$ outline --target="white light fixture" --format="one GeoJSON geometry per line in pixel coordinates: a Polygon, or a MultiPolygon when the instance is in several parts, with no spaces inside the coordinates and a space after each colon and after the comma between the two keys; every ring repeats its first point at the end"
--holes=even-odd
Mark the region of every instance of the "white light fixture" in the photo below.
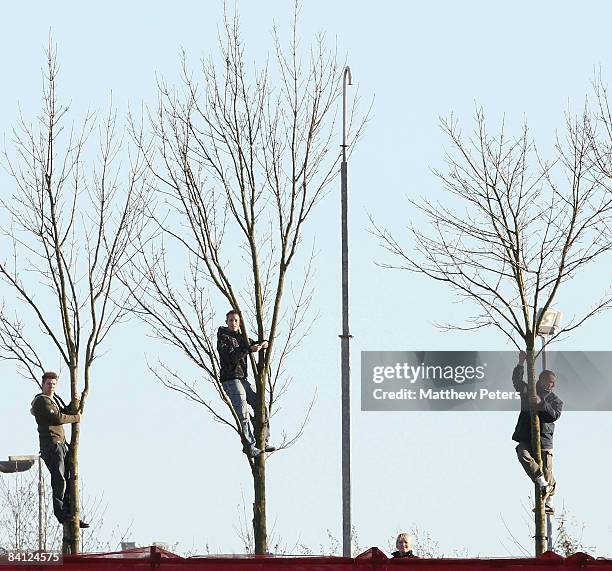
{"type": "Polygon", "coordinates": [[[555,335],[559,330],[562,318],[562,312],[556,309],[550,308],[542,315],[542,309],[539,310],[538,315],[539,326],[536,335],[543,336],[555,335]]]}

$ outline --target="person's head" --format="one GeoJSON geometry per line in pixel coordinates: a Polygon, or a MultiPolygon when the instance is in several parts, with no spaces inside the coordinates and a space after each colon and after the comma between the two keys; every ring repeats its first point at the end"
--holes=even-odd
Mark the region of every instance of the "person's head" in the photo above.
{"type": "Polygon", "coordinates": [[[228,311],[226,315],[226,323],[229,329],[233,331],[238,331],[240,327],[240,315],[238,311],[233,309],[228,311]]]}
{"type": "Polygon", "coordinates": [[[551,391],[555,388],[556,382],[556,374],[549,370],[543,370],[540,374],[538,380],[538,387],[545,391],[551,391]]]}
{"type": "Polygon", "coordinates": [[[406,553],[412,550],[412,536],[408,533],[400,533],[397,537],[396,542],[396,546],[397,550],[401,553],[406,553]]]}
{"type": "Polygon", "coordinates": [[[58,374],[52,371],[47,371],[43,373],[42,380],[42,392],[47,396],[52,396],[54,395],[58,380],[58,374]]]}

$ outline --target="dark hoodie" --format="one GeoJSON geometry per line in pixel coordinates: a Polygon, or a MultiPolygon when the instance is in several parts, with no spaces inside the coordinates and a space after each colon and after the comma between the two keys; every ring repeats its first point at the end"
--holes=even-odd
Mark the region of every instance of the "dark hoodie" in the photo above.
{"type": "Polygon", "coordinates": [[[401,558],[405,557],[412,558],[416,558],[416,556],[414,555],[412,550],[406,551],[408,552],[403,552],[403,553],[398,550],[399,551],[392,552],[392,554],[391,554],[393,558],[401,558]]]}
{"type": "Polygon", "coordinates": [[[250,352],[250,346],[256,343],[250,339],[248,345],[240,331],[232,331],[229,327],[222,326],[218,328],[217,339],[217,348],[220,359],[220,380],[224,381],[232,379],[246,379],[248,371],[247,364],[247,357],[250,352]]]}
{"type": "MultiPolygon", "coordinates": [[[[551,391],[545,391],[538,382],[536,385],[537,394],[542,399],[538,406],[538,414],[540,422],[541,449],[553,449],[554,422],[560,417],[563,405],[563,402],[551,391]]],[[[527,384],[523,380],[524,367],[518,364],[513,371],[512,379],[515,390],[520,393],[521,401],[521,410],[512,438],[515,442],[523,442],[531,444],[531,422],[529,408],[529,401],[527,391],[527,384]]]]}

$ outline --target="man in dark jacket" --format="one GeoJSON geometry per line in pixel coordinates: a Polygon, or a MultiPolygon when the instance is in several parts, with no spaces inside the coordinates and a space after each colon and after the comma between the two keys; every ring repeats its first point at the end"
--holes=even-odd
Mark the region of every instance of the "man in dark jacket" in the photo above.
{"type": "MultiPolygon", "coordinates": [[[[220,379],[223,387],[230,400],[235,411],[240,420],[243,435],[247,445],[246,451],[253,457],[258,456],[263,451],[257,447],[249,415],[248,406],[255,409],[256,403],[256,391],[248,380],[248,355],[269,347],[267,341],[256,342],[249,338],[248,344],[240,331],[240,314],[235,310],[230,310],[226,315],[226,327],[219,327],[217,335],[217,348],[220,359],[220,379]]],[[[265,451],[270,452],[275,450],[273,446],[265,445],[265,451]]]]}
{"type": "Polygon", "coordinates": [[[554,513],[552,505],[552,498],[555,492],[556,483],[553,474],[553,437],[555,426],[555,422],[561,415],[563,403],[553,391],[556,383],[556,374],[546,369],[540,373],[536,386],[536,396],[528,397],[527,384],[523,381],[524,367],[526,353],[521,351],[519,355],[519,361],[513,372],[512,378],[514,387],[521,397],[521,410],[512,439],[518,443],[516,450],[519,461],[532,481],[538,485],[545,500],[545,509],[548,514],[554,513]],[[540,434],[543,469],[541,469],[533,457],[533,452],[531,446],[531,427],[530,408],[531,404],[537,408],[540,424],[540,434]]]}
{"type": "MultiPolygon", "coordinates": [[[[68,449],[63,424],[75,423],[80,422],[81,415],[75,412],[76,407],[67,407],[60,397],[55,394],[58,381],[58,374],[49,370],[42,375],[42,393],[35,396],[31,404],[31,412],[36,419],[39,436],[40,448],[40,454],[50,473],[53,498],[53,507],[55,516],[61,525],[70,517],[70,501],[68,481],[71,476],[71,467],[69,462],[68,449]]],[[[80,528],[86,528],[90,525],[80,521],[80,528]]]]}

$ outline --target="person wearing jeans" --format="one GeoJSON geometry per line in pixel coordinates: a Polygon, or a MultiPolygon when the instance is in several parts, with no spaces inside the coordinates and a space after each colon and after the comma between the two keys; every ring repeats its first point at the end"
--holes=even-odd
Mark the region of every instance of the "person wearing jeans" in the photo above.
{"type": "MultiPolygon", "coordinates": [[[[240,421],[242,432],[246,445],[245,450],[254,458],[263,452],[257,446],[249,413],[248,406],[255,410],[257,393],[247,378],[248,370],[247,359],[249,354],[267,349],[268,345],[267,341],[256,342],[251,339],[247,342],[240,331],[240,314],[235,310],[230,310],[226,315],[226,326],[219,327],[217,335],[217,348],[220,359],[220,379],[223,387],[240,421]]],[[[273,446],[265,445],[264,451],[269,452],[276,450],[273,446]]]]}

